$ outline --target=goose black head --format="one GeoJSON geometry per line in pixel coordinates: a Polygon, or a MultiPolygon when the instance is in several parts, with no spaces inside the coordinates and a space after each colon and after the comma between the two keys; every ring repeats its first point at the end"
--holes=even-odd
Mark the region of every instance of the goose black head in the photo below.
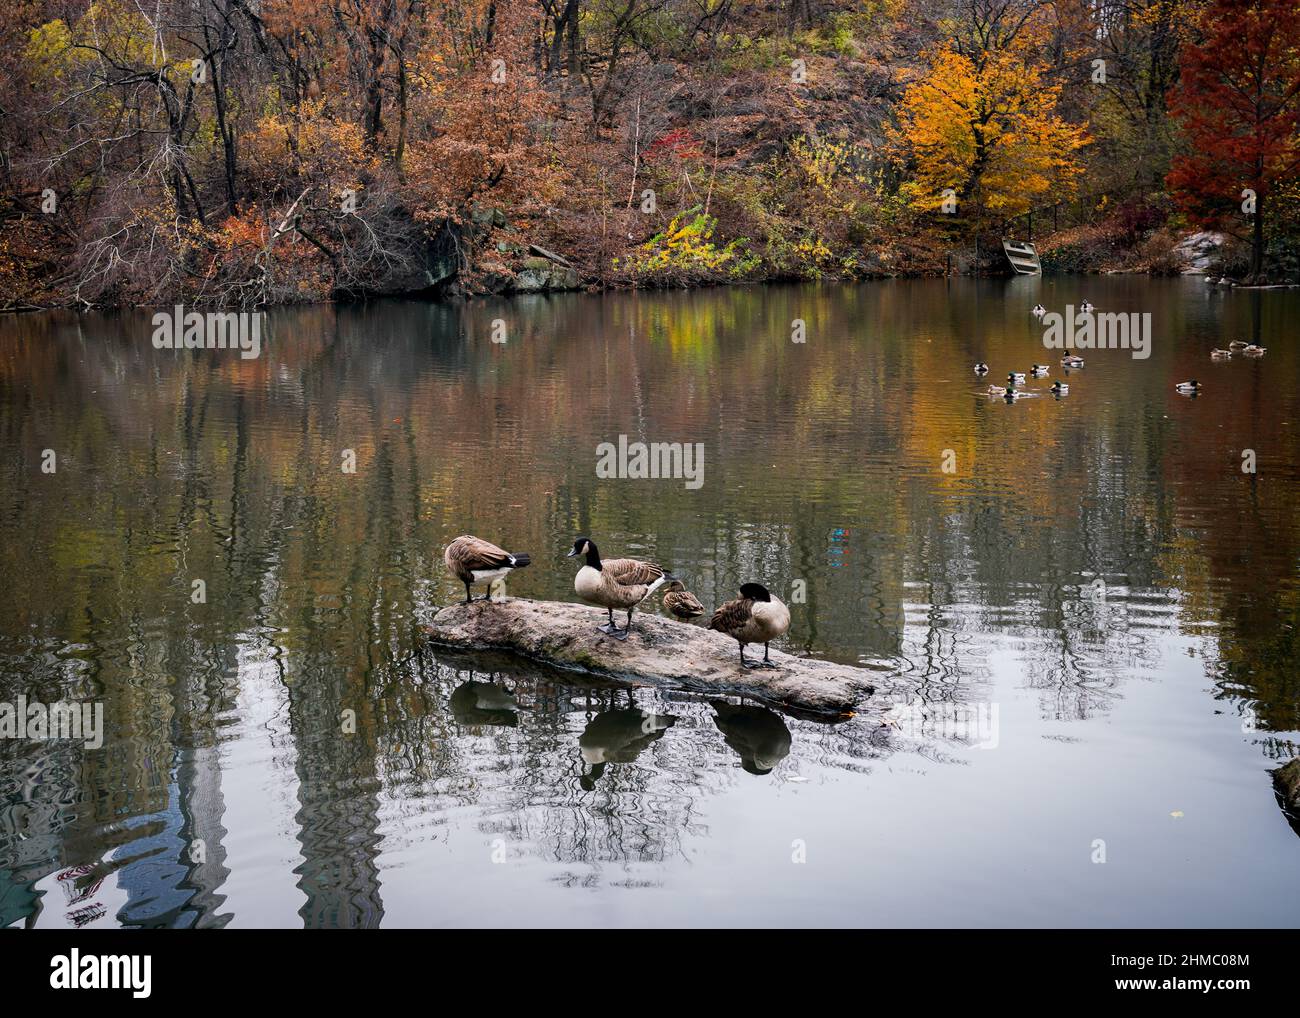
{"type": "Polygon", "coordinates": [[[568,553],[566,557],[586,556],[587,564],[599,569],[601,564],[597,547],[589,538],[581,536],[575,539],[572,550],[568,553]]]}
{"type": "Polygon", "coordinates": [[[771,600],[771,596],[768,590],[760,584],[751,582],[741,586],[739,591],[742,597],[752,600],[757,601],[767,602],[771,600]]]}

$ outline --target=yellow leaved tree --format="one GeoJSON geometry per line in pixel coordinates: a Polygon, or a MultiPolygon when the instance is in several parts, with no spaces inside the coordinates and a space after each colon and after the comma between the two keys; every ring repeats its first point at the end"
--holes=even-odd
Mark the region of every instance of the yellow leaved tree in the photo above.
{"type": "Polygon", "coordinates": [[[1089,141],[1083,128],[1069,124],[1056,113],[1059,87],[1043,83],[1043,70],[1012,50],[988,52],[978,64],[949,46],[936,51],[926,75],[906,89],[900,112],[899,142],[911,165],[910,179],[901,190],[917,209],[952,214],[952,226],[970,236],[1047,203],[1072,197],[1082,168],[1075,153],[1089,141]]]}

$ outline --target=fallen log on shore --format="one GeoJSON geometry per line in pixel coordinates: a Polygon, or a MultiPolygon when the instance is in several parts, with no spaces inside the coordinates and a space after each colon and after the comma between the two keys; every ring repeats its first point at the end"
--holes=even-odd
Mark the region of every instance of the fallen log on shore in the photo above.
{"type": "MultiPolygon", "coordinates": [[[[505,650],[558,667],[626,681],[642,681],[708,692],[741,694],[821,715],[842,715],[875,690],[867,670],[815,659],[794,657],[772,648],[770,656],[775,669],[745,669],[740,664],[737,644],[732,638],[705,628],[646,613],[636,613],[629,638],[623,642],[599,632],[597,627],[608,620],[603,610],[578,604],[513,598],[499,602],[458,603],[440,610],[426,630],[431,643],[461,650],[505,650]]],[[[750,659],[762,658],[762,647],[749,647],[750,659]]]]}

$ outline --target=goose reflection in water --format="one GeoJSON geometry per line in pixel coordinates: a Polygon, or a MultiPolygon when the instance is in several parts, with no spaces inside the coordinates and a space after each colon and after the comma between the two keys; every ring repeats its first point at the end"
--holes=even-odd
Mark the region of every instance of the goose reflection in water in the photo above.
{"type": "Polygon", "coordinates": [[[608,763],[631,763],[652,743],[662,737],[664,732],[678,720],[675,715],[649,713],[634,707],[601,712],[589,722],[577,741],[584,764],[591,764],[591,770],[580,778],[580,786],[587,791],[593,790],[597,781],[603,774],[608,763]]]}
{"type": "Polygon", "coordinates": [[[726,743],[741,756],[741,767],[752,775],[767,775],[790,753],[792,736],[783,719],[776,712],[760,706],[735,705],[723,700],[711,700],[710,704],[716,713],[714,720],[726,743]]]}
{"type": "Polygon", "coordinates": [[[479,682],[471,678],[457,686],[451,694],[449,703],[452,714],[457,723],[465,726],[488,725],[511,727],[517,726],[518,720],[517,714],[518,704],[514,694],[504,687],[493,682],[479,682]]]}

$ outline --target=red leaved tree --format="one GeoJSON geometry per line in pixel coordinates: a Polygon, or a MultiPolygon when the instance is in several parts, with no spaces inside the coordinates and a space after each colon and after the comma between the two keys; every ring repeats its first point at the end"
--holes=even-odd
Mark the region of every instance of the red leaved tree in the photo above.
{"type": "Polygon", "coordinates": [[[1180,81],[1171,94],[1171,107],[1186,137],[1188,152],[1175,159],[1167,179],[1176,200],[1195,222],[1241,235],[1248,221],[1252,247],[1250,277],[1257,281],[1263,272],[1266,244],[1275,211],[1270,198],[1295,178],[1300,169],[1300,5],[1294,0],[1215,0],[1206,6],[1199,21],[1200,41],[1182,48],[1180,81]],[[1254,191],[1255,209],[1249,220],[1243,219],[1250,197],[1245,191],[1254,191]]]}

